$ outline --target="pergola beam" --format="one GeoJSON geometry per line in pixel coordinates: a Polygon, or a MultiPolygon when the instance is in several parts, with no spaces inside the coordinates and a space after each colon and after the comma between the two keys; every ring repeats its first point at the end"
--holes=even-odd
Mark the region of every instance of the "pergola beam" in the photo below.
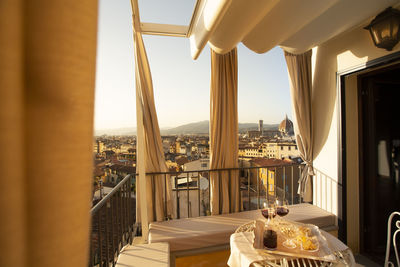
{"type": "Polygon", "coordinates": [[[189,31],[189,26],[179,25],[166,24],[148,23],[141,23],[140,26],[142,34],[155,35],[166,36],[183,37],[187,37],[188,29],[189,31]]]}

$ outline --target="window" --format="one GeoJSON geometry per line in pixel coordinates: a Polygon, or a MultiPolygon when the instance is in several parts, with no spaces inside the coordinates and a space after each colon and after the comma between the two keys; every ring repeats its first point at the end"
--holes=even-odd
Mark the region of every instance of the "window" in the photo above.
{"type": "Polygon", "coordinates": [[[289,146],[288,148],[289,152],[291,150],[291,146],[289,146]]]}
{"type": "Polygon", "coordinates": [[[207,168],[207,163],[202,163],[201,166],[203,168],[207,168]]]}
{"type": "Polygon", "coordinates": [[[283,146],[281,146],[281,150],[283,150],[283,146]]]}
{"type": "Polygon", "coordinates": [[[159,23],[172,24],[185,25],[189,25],[191,17],[191,13],[180,12],[178,11],[185,10],[193,10],[195,5],[196,1],[192,0],[188,1],[171,1],[149,0],[139,0],[138,2],[141,20],[144,22],[159,23]],[[163,11],[162,16],[159,12],[154,12],[154,7],[157,6],[157,9],[163,11]]]}

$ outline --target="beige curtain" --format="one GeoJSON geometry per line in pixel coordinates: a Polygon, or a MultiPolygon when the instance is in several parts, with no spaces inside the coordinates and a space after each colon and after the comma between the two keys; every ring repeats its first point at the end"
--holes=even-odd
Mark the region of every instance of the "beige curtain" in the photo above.
{"type": "Polygon", "coordinates": [[[299,193],[305,202],[312,202],[312,176],[314,175],[313,170],[313,142],[312,119],[311,94],[312,92],[312,74],[311,61],[312,51],[310,50],[302,54],[298,55],[291,54],[285,51],[285,58],[287,63],[288,71],[290,78],[290,85],[293,110],[295,116],[294,121],[295,135],[297,144],[301,157],[306,164],[299,182],[299,193]]]}
{"type": "MultiPolygon", "coordinates": [[[[155,106],[151,73],[141,33],[135,29],[134,34],[135,70],[136,86],[137,108],[141,109],[142,118],[138,118],[143,122],[143,127],[140,127],[138,122],[138,131],[142,130],[144,138],[144,153],[145,173],[156,172],[167,172],[168,170],[165,161],[160,132],[155,106]]],[[[171,194],[172,190],[169,175],[165,179],[164,175],[156,175],[152,176],[146,176],[147,181],[146,186],[146,198],[148,221],[161,221],[172,215],[171,194]]],[[[137,221],[141,221],[140,212],[140,201],[144,201],[140,197],[140,190],[137,190],[137,215],[137,221]]],[[[140,188],[139,183],[136,188],[140,188]]],[[[139,158],[144,155],[138,155],[139,158]]]]}
{"type": "Polygon", "coordinates": [[[13,0],[1,0],[0,5],[0,144],[2,151],[0,163],[1,176],[0,213],[3,217],[0,221],[0,266],[87,266],[91,195],[94,91],[97,23],[97,0],[72,0],[66,1],[42,0],[31,1],[13,0]]]}
{"type": "MultiPolygon", "coordinates": [[[[223,55],[218,54],[211,50],[211,79],[210,114],[210,169],[233,168],[238,168],[238,122],[237,99],[237,70],[238,66],[237,61],[237,50],[236,48],[223,55]]],[[[211,188],[211,213],[214,214],[226,213],[239,211],[239,178],[238,171],[224,171],[220,172],[211,172],[210,178],[211,188]]]]}

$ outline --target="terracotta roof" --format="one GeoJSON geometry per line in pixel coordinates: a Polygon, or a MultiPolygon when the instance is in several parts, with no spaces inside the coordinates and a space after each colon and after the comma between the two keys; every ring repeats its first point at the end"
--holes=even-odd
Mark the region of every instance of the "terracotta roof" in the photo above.
{"type": "Polygon", "coordinates": [[[104,166],[107,162],[105,160],[101,159],[96,159],[94,163],[95,166],[104,166]]]}
{"type": "Polygon", "coordinates": [[[178,165],[184,165],[184,164],[189,162],[190,161],[186,158],[188,157],[176,157],[175,160],[178,165]]]}
{"type": "Polygon", "coordinates": [[[113,165],[109,167],[111,170],[120,171],[118,172],[134,173],[136,172],[136,168],[132,166],[121,165],[117,164],[113,164],[113,165]]]}
{"type": "Polygon", "coordinates": [[[96,176],[103,176],[104,174],[104,170],[102,168],[96,167],[94,170],[93,175],[96,176]]]}
{"type": "Polygon", "coordinates": [[[263,158],[255,158],[250,161],[253,163],[257,166],[273,166],[288,165],[294,163],[290,160],[285,160],[277,159],[269,158],[271,159],[263,158]]]}
{"type": "Polygon", "coordinates": [[[170,166],[168,170],[170,172],[175,172],[179,171],[179,167],[170,166]]]}

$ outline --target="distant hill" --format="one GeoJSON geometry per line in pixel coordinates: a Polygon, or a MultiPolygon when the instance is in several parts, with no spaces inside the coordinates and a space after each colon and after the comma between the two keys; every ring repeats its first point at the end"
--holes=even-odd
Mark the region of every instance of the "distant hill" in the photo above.
{"type": "Polygon", "coordinates": [[[164,135],[188,134],[208,134],[209,132],[209,121],[205,120],[207,121],[203,121],[182,125],[174,128],[166,129],[161,129],[161,134],[164,135]]]}
{"type": "MultiPolygon", "coordinates": [[[[161,128],[161,135],[168,135],[191,134],[209,134],[209,120],[202,121],[193,123],[191,123],[172,128],[161,128]]],[[[106,129],[100,130],[96,130],[95,133],[96,136],[107,135],[136,135],[136,127],[125,127],[127,128],[106,129]]],[[[258,130],[258,123],[239,123],[239,132],[244,133],[251,130],[258,130]]],[[[278,124],[264,124],[264,130],[278,130],[278,124]]]]}
{"type": "MultiPolygon", "coordinates": [[[[208,134],[209,132],[209,122],[207,119],[206,121],[202,121],[183,125],[173,128],[167,129],[161,129],[161,134],[164,135],[190,134],[208,134]]],[[[250,130],[258,130],[258,124],[256,123],[239,123],[239,132],[242,133],[246,132],[250,130]]],[[[267,124],[263,126],[264,130],[277,130],[278,128],[278,124],[267,124]]]]}
{"type": "Polygon", "coordinates": [[[136,127],[125,127],[127,128],[123,128],[105,129],[95,130],[95,136],[108,135],[136,135],[136,127]]]}

